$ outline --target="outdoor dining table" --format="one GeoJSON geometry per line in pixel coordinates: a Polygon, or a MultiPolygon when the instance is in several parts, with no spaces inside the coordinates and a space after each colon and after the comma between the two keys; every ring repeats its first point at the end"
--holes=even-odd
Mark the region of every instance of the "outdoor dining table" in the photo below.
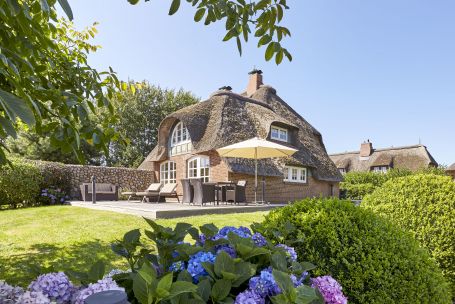
{"type": "Polygon", "coordinates": [[[220,201],[220,197],[219,195],[220,191],[223,191],[223,188],[230,186],[234,186],[235,184],[235,182],[227,181],[223,181],[225,182],[208,182],[203,184],[214,185],[215,187],[215,199],[216,205],[220,206],[219,205],[220,201]]]}

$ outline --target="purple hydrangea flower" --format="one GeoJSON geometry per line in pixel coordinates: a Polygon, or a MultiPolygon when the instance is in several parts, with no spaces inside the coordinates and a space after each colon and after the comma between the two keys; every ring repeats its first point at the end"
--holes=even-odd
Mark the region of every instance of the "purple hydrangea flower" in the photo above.
{"type": "Polygon", "coordinates": [[[222,251],[226,252],[230,257],[235,258],[237,257],[237,254],[235,249],[233,246],[226,244],[222,244],[224,245],[219,245],[215,247],[217,256],[221,251],[222,251]]]}
{"type": "Polygon", "coordinates": [[[21,304],[50,304],[51,300],[45,295],[42,292],[38,291],[28,291],[19,297],[19,299],[14,303],[21,304]]]}
{"type": "Polygon", "coordinates": [[[322,276],[311,279],[311,286],[318,289],[322,295],[324,299],[326,304],[347,304],[347,299],[342,292],[342,288],[340,284],[334,279],[330,276],[322,276]]]}
{"type": "Polygon", "coordinates": [[[292,262],[297,261],[297,254],[294,248],[283,244],[279,244],[275,247],[283,248],[285,251],[289,261],[292,262]]]}
{"type": "Polygon", "coordinates": [[[260,296],[260,295],[253,291],[248,289],[248,290],[238,294],[235,300],[235,304],[265,304],[265,298],[260,296]]]}
{"type": "Polygon", "coordinates": [[[252,239],[257,246],[262,247],[267,245],[267,241],[263,235],[259,233],[254,233],[252,237],[252,239]]]}
{"type": "Polygon", "coordinates": [[[119,290],[124,291],[124,288],[119,287],[116,283],[116,282],[111,279],[113,278],[105,278],[98,281],[99,282],[89,284],[86,288],[79,290],[74,296],[72,300],[72,303],[77,304],[84,304],[85,299],[91,295],[97,293],[104,291],[111,290],[119,290]]]}
{"type": "Polygon", "coordinates": [[[208,274],[205,270],[202,265],[203,262],[214,263],[216,257],[210,252],[205,252],[201,251],[190,257],[190,261],[189,259],[188,264],[187,270],[191,275],[192,276],[194,281],[198,282],[200,276],[203,276],[208,274]]]}
{"type": "Polygon", "coordinates": [[[45,274],[38,276],[36,280],[31,283],[28,288],[30,291],[41,292],[49,298],[59,304],[65,303],[69,303],[75,290],[74,286],[69,280],[67,276],[62,272],[52,273],[45,274]]]}
{"type": "Polygon", "coordinates": [[[261,271],[260,275],[251,278],[249,282],[249,289],[262,297],[271,296],[281,293],[281,289],[279,287],[276,283],[274,277],[273,278],[271,267],[261,271]]]}
{"type": "Polygon", "coordinates": [[[22,288],[20,287],[15,287],[8,284],[4,281],[0,281],[0,303],[5,304],[14,304],[24,292],[22,288]]]}
{"type": "Polygon", "coordinates": [[[103,278],[111,278],[115,275],[125,273],[127,272],[119,269],[112,269],[109,273],[104,276],[103,278]]]}

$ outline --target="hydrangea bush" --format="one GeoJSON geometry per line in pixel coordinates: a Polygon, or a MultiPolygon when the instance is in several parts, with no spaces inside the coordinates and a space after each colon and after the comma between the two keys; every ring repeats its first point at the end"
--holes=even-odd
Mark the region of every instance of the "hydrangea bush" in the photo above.
{"type": "Polygon", "coordinates": [[[65,191],[60,188],[50,187],[41,190],[41,194],[40,201],[43,205],[50,205],[63,204],[70,199],[69,195],[67,195],[65,191]]]}
{"type": "Polygon", "coordinates": [[[136,304],[162,303],[167,304],[199,303],[264,304],[269,303],[280,304],[285,303],[342,304],[347,303],[347,299],[343,294],[341,285],[330,276],[311,278],[310,271],[316,267],[308,262],[299,261],[296,250],[284,244],[275,244],[268,240],[261,234],[244,227],[224,227],[219,229],[211,223],[197,229],[186,223],[178,223],[174,229],[161,226],[146,218],[152,229],[145,232],[146,237],[155,243],[151,247],[149,241],[144,242],[141,232],[137,229],[127,232],[122,239],[112,244],[113,251],[127,260],[131,268],[128,272],[113,270],[105,275],[105,265],[99,261],[86,273],[73,271],[43,274],[30,284],[26,292],[0,281],[0,303],[30,303],[83,304],[89,296],[105,290],[125,290],[129,303],[136,304]],[[68,276],[77,280],[81,286],[72,283],[68,276]],[[192,243],[183,242],[192,238],[192,243]]]}

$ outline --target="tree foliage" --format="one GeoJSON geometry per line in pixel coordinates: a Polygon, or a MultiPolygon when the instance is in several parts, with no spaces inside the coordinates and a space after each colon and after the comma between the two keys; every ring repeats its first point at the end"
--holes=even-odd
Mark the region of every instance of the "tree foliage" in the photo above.
{"type": "Polygon", "coordinates": [[[116,131],[120,136],[128,141],[127,146],[118,141],[111,143],[109,156],[106,164],[114,166],[137,167],[157,144],[158,130],[160,123],[167,115],[184,107],[197,103],[199,99],[195,97],[192,93],[181,89],[177,91],[167,89],[163,89],[158,86],[151,85],[146,81],[139,83],[124,83],[122,93],[112,100],[118,120],[114,126],[116,131]]]}
{"type": "MultiPolygon", "coordinates": [[[[240,56],[242,53],[242,41],[247,42],[254,31],[254,35],[258,40],[258,47],[266,46],[265,55],[265,59],[269,62],[274,56],[276,64],[280,64],[285,56],[290,61],[292,61],[292,56],[288,50],[282,46],[282,40],[287,36],[291,36],[289,29],[281,25],[284,15],[285,10],[290,9],[287,4],[287,0],[260,0],[256,1],[236,0],[185,0],[189,3],[196,9],[194,17],[194,22],[204,22],[205,26],[217,22],[224,21],[226,33],[222,41],[228,41],[235,38],[240,56]]],[[[172,0],[168,15],[173,15],[179,10],[182,0],[172,0]]],[[[137,4],[141,0],[127,0],[132,4],[137,4]]]]}
{"type": "MultiPolygon", "coordinates": [[[[0,1],[0,14],[2,22],[0,24],[0,163],[4,163],[6,159],[4,142],[7,137],[17,137],[17,122],[22,121],[35,131],[38,135],[50,137],[50,143],[64,152],[74,152],[82,162],[85,158],[80,148],[83,141],[88,142],[98,149],[107,149],[107,144],[114,135],[114,131],[108,128],[112,116],[106,115],[101,128],[90,123],[90,113],[94,113],[100,108],[113,109],[109,101],[115,92],[118,81],[112,70],[108,72],[98,72],[87,64],[87,55],[97,49],[86,41],[96,33],[96,27],[91,27],[80,33],[73,29],[71,23],[56,19],[55,0],[0,1]]],[[[72,18],[71,10],[66,0],[58,0],[65,12],[72,18]]]]}

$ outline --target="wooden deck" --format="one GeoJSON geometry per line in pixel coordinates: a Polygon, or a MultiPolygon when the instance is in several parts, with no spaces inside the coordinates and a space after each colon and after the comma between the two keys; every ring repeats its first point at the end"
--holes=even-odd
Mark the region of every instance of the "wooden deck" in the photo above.
{"type": "Polygon", "coordinates": [[[203,215],[212,214],[220,214],[241,213],[261,211],[265,211],[284,206],[284,204],[261,205],[247,204],[234,205],[228,204],[196,206],[185,204],[180,204],[176,202],[154,203],[146,203],[122,201],[99,201],[94,204],[92,202],[72,201],[70,204],[74,206],[98,210],[110,211],[140,216],[153,219],[166,218],[176,218],[203,215]]]}

